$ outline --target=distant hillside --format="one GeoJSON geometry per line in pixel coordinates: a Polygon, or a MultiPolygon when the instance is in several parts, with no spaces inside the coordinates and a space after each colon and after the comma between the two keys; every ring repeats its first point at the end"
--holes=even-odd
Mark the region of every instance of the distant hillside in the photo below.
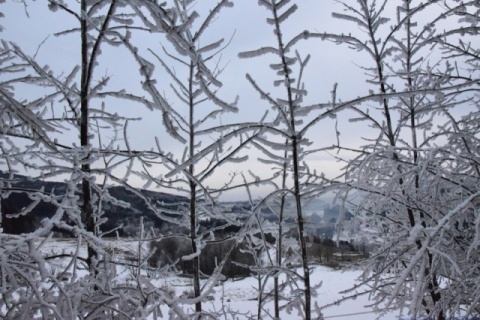
{"type": "MultiPolygon", "coordinates": [[[[340,205],[336,205],[332,207],[328,207],[324,209],[324,221],[327,222],[336,222],[339,216],[340,210],[340,205]]],[[[348,221],[352,219],[353,218],[353,214],[347,209],[346,208],[344,219],[348,221]]]]}
{"type": "MultiPolygon", "coordinates": [[[[173,217],[174,213],[182,208],[187,209],[187,198],[180,196],[166,193],[147,190],[139,190],[143,197],[122,186],[107,186],[109,196],[129,205],[127,207],[106,202],[102,202],[103,218],[107,218],[106,222],[101,225],[101,231],[106,232],[122,226],[121,228],[107,235],[134,236],[139,232],[140,217],[143,217],[145,228],[154,229],[163,233],[177,232],[180,228],[177,224],[166,221],[165,217],[173,217]],[[159,218],[155,212],[161,212],[163,218],[159,218]],[[148,204],[144,198],[148,199],[148,204]]],[[[33,201],[29,195],[35,194],[42,190],[44,194],[59,196],[65,193],[67,185],[65,182],[55,182],[40,180],[33,180],[23,175],[14,175],[12,189],[0,189],[2,194],[1,203],[2,222],[3,232],[11,234],[17,234],[33,232],[40,226],[42,220],[52,216],[56,210],[56,206],[43,200],[38,204],[26,215],[17,215],[23,210],[29,206],[33,201]]],[[[334,231],[334,226],[339,214],[339,206],[330,207],[324,200],[316,199],[305,204],[305,218],[308,223],[306,227],[308,233],[327,238],[332,238],[334,231]]],[[[245,219],[250,213],[251,207],[248,202],[239,201],[220,204],[221,211],[235,219],[245,219]]],[[[200,220],[200,229],[223,225],[226,221],[222,219],[218,220],[208,218],[200,220]]],[[[278,215],[268,208],[263,208],[261,212],[264,219],[274,222],[278,220],[278,215]]],[[[284,218],[291,222],[295,222],[295,214],[291,213],[284,218]]],[[[0,181],[8,179],[8,175],[0,171],[0,181]]],[[[59,230],[55,230],[59,236],[66,237],[70,236],[59,230]]],[[[350,221],[352,214],[346,210],[345,219],[350,221]]]]}
{"type": "MultiPolygon", "coordinates": [[[[43,219],[52,216],[56,210],[56,207],[50,203],[42,201],[32,209],[32,211],[25,215],[16,217],[7,217],[10,215],[16,215],[29,206],[33,201],[29,195],[36,193],[43,189],[43,193],[58,196],[65,193],[67,185],[63,182],[55,182],[39,180],[32,180],[27,177],[19,175],[15,175],[13,181],[11,190],[2,189],[1,209],[2,217],[3,232],[13,234],[27,233],[35,230],[40,224],[43,219]]],[[[144,199],[138,195],[122,186],[109,186],[107,189],[110,196],[125,203],[130,204],[127,208],[109,203],[103,203],[102,206],[104,213],[103,217],[108,219],[101,227],[102,231],[106,231],[111,230],[123,224],[124,227],[118,231],[121,236],[132,235],[138,230],[140,216],[143,217],[146,226],[161,229],[164,221],[158,218],[152,209],[150,209],[144,199]]],[[[182,203],[186,202],[187,198],[166,193],[144,190],[139,191],[147,198],[154,207],[162,211],[161,208],[165,208],[165,211],[174,210],[182,203]]],[[[0,172],[0,178],[5,179],[9,176],[4,173],[0,172]]],[[[167,211],[162,213],[168,215],[167,211]]],[[[62,236],[68,236],[63,233],[62,236]]]]}

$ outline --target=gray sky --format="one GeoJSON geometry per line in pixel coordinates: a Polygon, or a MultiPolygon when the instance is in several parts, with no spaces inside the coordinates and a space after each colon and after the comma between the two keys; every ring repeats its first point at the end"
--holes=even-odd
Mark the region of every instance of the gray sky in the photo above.
{"type": "MultiPolygon", "coordinates": [[[[258,121],[260,115],[268,108],[244,77],[247,72],[270,92],[274,76],[268,66],[271,56],[242,60],[237,59],[238,52],[252,50],[267,45],[275,43],[272,27],[265,22],[268,12],[265,8],[257,5],[257,0],[237,0],[234,7],[225,9],[208,32],[205,41],[222,37],[227,40],[235,33],[231,43],[222,53],[221,63],[227,66],[220,78],[224,85],[219,95],[227,101],[233,101],[235,96],[239,95],[239,113],[231,117],[226,116],[221,119],[222,124],[231,121],[258,121]]],[[[53,13],[47,9],[46,1],[27,1],[28,18],[24,6],[16,1],[8,1],[0,6],[5,16],[0,22],[6,28],[1,36],[3,40],[16,42],[30,56],[36,55],[37,62],[48,65],[58,74],[62,72],[68,73],[79,61],[80,53],[78,34],[56,37],[53,33],[74,27],[76,22],[64,12],[53,13]]],[[[366,57],[365,53],[359,53],[341,46],[319,40],[310,40],[299,45],[298,49],[301,55],[311,54],[312,58],[306,71],[304,79],[308,93],[306,103],[325,102],[329,101],[334,83],[338,84],[337,98],[344,101],[368,93],[369,88],[358,65],[365,65],[366,57]]],[[[288,38],[305,30],[316,32],[354,33],[354,25],[331,18],[332,11],[342,11],[342,6],[332,0],[298,0],[299,10],[284,24],[284,33],[288,38]]],[[[154,145],[154,136],[160,136],[164,150],[172,151],[180,156],[183,150],[181,146],[166,135],[162,126],[160,113],[149,111],[143,108],[126,103],[118,106],[118,113],[133,117],[143,117],[142,121],[131,124],[129,128],[130,143],[138,149],[148,149],[154,145]]],[[[133,64],[124,63],[130,59],[129,54],[124,50],[120,49],[111,54],[105,49],[95,76],[111,75],[111,87],[126,88],[133,91],[140,90],[137,79],[131,75],[138,73],[133,64]]],[[[314,148],[330,145],[335,142],[334,121],[328,121],[312,129],[311,136],[314,140],[314,148]]],[[[319,154],[308,159],[310,167],[331,176],[337,175],[342,165],[327,154],[319,154]]],[[[356,145],[360,144],[359,131],[366,129],[360,126],[348,123],[346,114],[338,118],[342,141],[356,145]]],[[[135,44],[160,50],[161,36],[146,35],[134,40],[135,44]]],[[[168,92],[168,83],[160,68],[156,75],[159,87],[174,101],[174,96],[168,92]]],[[[257,169],[264,175],[269,175],[269,169],[258,165],[256,153],[252,152],[251,159],[245,167],[257,169]]],[[[230,166],[220,170],[212,179],[214,184],[223,184],[222,177],[233,170],[238,172],[239,168],[230,166]]],[[[199,0],[195,9],[201,12],[215,4],[216,0],[199,0]]],[[[244,192],[226,197],[230,199],[244,198],[244,192]]],[[[79,6],[76,1],[67,0],[73,7],[79,6]]],[[[19,92],[27,98],[34,93],[19,92]]]]}

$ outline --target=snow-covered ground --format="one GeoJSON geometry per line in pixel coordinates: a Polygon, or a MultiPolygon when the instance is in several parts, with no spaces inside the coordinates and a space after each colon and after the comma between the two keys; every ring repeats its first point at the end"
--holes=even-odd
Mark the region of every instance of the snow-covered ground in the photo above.
{"type": "MultiPolygon", "coordinates": [[[[222,306],[222,302],[226,307],[239,312],[239,314],[250,314],[250,316],[255,316],[257,312],[257,281],[255,277],[251,277],[240,280],[227,280],[215,288],[214,300],[204,304],[206,309],[219,310],[222,306]]],[[[361,270],[334,270],[330,268],[321,266],[315,267],[311,276],[311,280],[315,283],[323,282],[321,286],[317,291],[317,296],[313,299],[312,304],[316,302],[320,307],[332,304],[342,298],[342,294],[340,292],[352,286],[361,274],[361,270]]],[[[378,315],[374,313],[371,307],[368,307],[369,301],[367,296],[363,296],[353,300],[348,300],[336,305],[329,306],[321,311],[325,319],[336,319],[369,320],[376,319],[378,315]]],[[[187,291],[191,290],[190,280],[183,278],[171,278],[163,283],[174,289],[178,296],[187,291]]],[[[294,310],[290,315],[283,311],[283,319],[302,319],[294,310]]],[[[381,316],[381,319],[399,319],[398,312],[394,312],[381,316]]],[[[239,316],[234,319],[249,319],[247,315],[239,316]]],[[[273,310],[273,301],[266,309],[273,310]]],[[[265,319],[271,318],[264,314],[265,319]]],[[[166,308],[164,311],[168,312],[166,308]]]]}
{"type": "MultiPolygon", "coordinates": [[[[220,282],[214,288],[214,292],[210,295],[211,300],[203,304],[205,310],[215,310],[226,309],[239,312],[235,319],[248,319],[255,317],[257,313],[257,287],[258,283],[256,277],[249,277],[239,280],[228,280],[220,282]]],[[[321,283],[312,302],[320,307],[329,305],[342,298],[342,294],[340,292],[352,286],[361,274],[361,270],[348,269],[342,270],[337,270],[322,266],[315,266],[311,275],[311,280],[313,284],[321,283]]],[[[378,315],[373,312],[367,296],[361,296],[354,300],[348,300],[336,305],[329,306],[321,310],[325,319],[346,319],[367,320],[376,319],[378,315]]],[[[178,297],[188,295],[192,290],[191,280],[187,277],[181,277],[169,275],[156,275],[151,281],[154,285],[164,288],[178,297]]],[[[139,247],[136,241],[106,240],[104,244],[113,254],[118,256],[135,255],[139,247]]],[[[69,240],[53,240],[42,247],[42,253],[61,253],[74,252],[75,248],[74,242],[69,240]]],[[[283,313],[282,319],[301,319],[295,309],[291,314],[283,313]]],[[[397,311],[386,315],[382,315],[381,319],[398,319],[399,315],[397,311]]],[[[126,274],[130,272],[126,267],[122,271],[120,266],[117,275],[126,274]]],[[[273,310],[273,303],[269,302],[266,308],[266,312],[273,310]]],[[[165,316],[169,313],[168,307],[164,306],[162,310],[165,316]]],[[[86,254],[83,247],[80,255],[86,254]]],[[[264,319],[271,318],[264,313],[264,319]]],[[[266,289],[271,289],[271,285],[266,289]]]]}

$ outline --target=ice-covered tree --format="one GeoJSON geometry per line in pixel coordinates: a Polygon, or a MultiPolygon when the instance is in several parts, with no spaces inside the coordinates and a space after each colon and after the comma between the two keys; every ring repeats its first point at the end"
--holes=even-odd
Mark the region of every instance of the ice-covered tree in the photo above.
{"type": "MultiPolygon", "coordinates": [[[[95,180],[99,178],[106,182],[116,164],[112,150],[120,145],[123,133],[122,127],[125,123],[125,118],[118,116],[118,112],[108,105],[108,84],[110,77],[96,74],[101,60],[102,50],[122,45],[126,36],[120,36],[122,28],[129,26],[133,23],[122,10],[127,5],[121,1],[100,1],[96,2],[80,1],[75,7],[63,1],[52,1],[48,2],[49,9],[57,15],[61,14],[66,15],[73,21],[74,26],[70,29],[58,32],[56,36],[68,39],[73,34],[80,35],[80,42],[78,48],[78,65],[73,66],[67,77],[63,78],[39,67],[38,72],[50,82],[62,100],[56,102],[63,105],[63,109],[58,107],[53,108],[50,120],[68,127],[78,132],[79,142],[73,142],[74,148],[67,148],[57,157],[58,161],[66,161],[73,166],[72,170],[81,183],[81,222],[87,232],[93,235],[99,235],[96,224],[100,221],[101,205],[99,198],[108,192],[95,180]],[[112,138],[107,139],[101,134],[109,131],[113,132],[112,138]],[[104,164],[103,168],[98,166],[102,161],[104,164]]],[[[87,263],[93,272],[95,268],[95,245],[88,243],[87,263]]],[[[61,139],[65,137],[56,137],[62,146],[67,146],[72,142],[61,139]]],[[[61,170],[53,169],[51,175],[58,174],[61,170]]]]}
{"type": "Polygon", "coordinates": [[[402,1],[400,5],[383,2],[360,0],[354,4],[343,2],[345,12],[334,13],[334,17],[352,22],[361,30],[362,34],[336,35],[324,34],[325,38],[350,47],[366,54],[371,60],[371,64],[362,66],[372,87],[370,102],[353,104],[348,108],[358,114],[352,121],[362,122],[375,129],[376,136],[364,136],[369,143],[357,150],[359,155],[347,166],[347,183],[357,190],[362,199],[357,204],[358,219],[378,246],[366,272],[364,285],[374,294],[376,307],[380,309],[392,307],[400,309],[407,308],[411,317],[427,316],[442,319],[464,314],[477,315],[478,287],[473,283],[478,274],[478,267],[474,257],[478,255],[478,219],[474,216],[478,209],[479,182],[477,167],[479,157],[468,151],[478,147],[478,129],[470,124],[478,120],[478,103],[471,93],[476,87],[470,78],[459,73],[459,69],[465,68],[471,58],[467,54],[451,55],[436,50],[439,39],[460,34],[454,19],[458,11],[476,12],[472,3],[445,2],[455,7],[442,6],[437,2],[402,1]]]}
{"type": "Polygon", "coordinates": [[[274,90],[272,94],[255,80],[255,76],[247,74],[247,79],[273,111],[274,118],[271,124],[265,126],[265,134],[255,140],[255,146],[265,154],[261,161],[271,166],[278,188],[266,197],[258,207],[269,206],[277,213],[279,228],[273,233],[278,237],[276,252],[272,272],[267,275],[279,278],[280,273],[287,275],[291,293],[300,293],[281,306],[278,300],[280,287],[276,279],[274,292],[275,308],[275,317],[279,317],[280,310],[298,308],[305,319],[312,319],[312,314],[315,310],[312,304],[312,297],[315,292],[315,285],[311,283],[305,228],[306,223],[302,205],[309,197],[323,193],[328,183],[323,174],[309,169],[308,156],[328,149],[331,143],[319,140],[313,148],[310,133],[317,124],[334,115],[335,102],[323,104],[308,104],[305,100],[308,85],[303,83],[302,77],[310,57],[302,58],[295,46],[313,35],[306,30],[290,38],[285,35],[287,28],[285,23],[299,7],[289,1],[261,0],[258,5],[265,7],[270,12],[266,22],[272,26],[274,35],[273,42],[258,49],[240,53],[240,58],[252,58],[262,56],[271,56],[269,70],[273,75],[274,90]],[[297,241],[297,249],[293,252],[299,252],[298,257],[302,267],[300,274],[293,270],[286,270],[284,265],[285,261],[282,257],[283,250],[292,245],[292,240],[297,241]],[[287,225],[287,202],[289,202],[291,210],[288,223],[293,219],[297,236],[288,241],[282,240],[284,229],[287,225]]]}
{"type": "MultiPolygon", "coordinates": [[[[242,148],[251,138],[253,130],[246,129],[237,123],[232,125],[222,124],[216,119],[221,119],[225,113],[237,113],[236,101],[227,102],[220,98],[219,90],[222,86],[220,75],[223,70],[220,52],[229,44],[224,38],[212,39],[210,34],[215,20],[225,8],[233,6],[233,2],[225,0],[217,2],[208,12],[204,7],[201,13],[195,9],[193,1],[174,0],[168,8],[166,4],[143,3],[138,5],[137,12],[146,27],[154,29],[158,26],[165,31],[166,41],[158,48],[153,47],[149,48],[150,57],[149,64],[152,68],[152,73],[147,75],[144,87],[150,95],[151,100],[144,100],[145,105],[153,105],[160,110],[166,132],[174,142],[172,149],[167,137],[160,139],[163,129],[150,138],[156,141],[156,151],[152,153],[156,165],[144,166],[143,171],[138,173],[150,185],[184,195],[185,199],[169,205],[151,204],[159,217],[168,223],[179,226],[180,234],[175,236],[188,239],[191,249],[187,255],[178,258],[191,266],[193,287],[193,302],[197,315],[203,314],[202,305],[210,291],[209,285],[202,288],[200,280],[202,274],[200,262],[207,242],[220,242],[227,239],[218,238],[214,235],[231,224],[241,224],[230,217],[223,215],[217,207],[217,198],[223,190],[234,188],[229,180],[224,180],[224,185],[219,188],[209,186],[209,179],[217,173],[219,167],[227,163],[240,163],[248,158],[241,153],[242,148]],[[162,93],[164,89],[154,78],[153,68],[164,71],[171,79],[167,93],[162,93]],[[201,221],[215,221],[212,228],[201,225],[201,221]]],[[[218,261],[218,270],[214,276],[221,272],[223,261],[218,261]]]]}
{"type": "MultiPolygon", "coordinates": [[[[58,318],[99,317],[117,313],[126,318],[143,317],[155,310],[163,291],[152,290],[139,274],[135,275],[137,286],[125,286],[123,280],[116,279],[115,268],[101,238],[102,203],[127,206],[109,195],[107,183],[110,179],[121,182],[121,178],[115,177],[115,170],[119,165],[131,162],[133,154],[119,149],[127,144],[126,123],[128,119],[118,114],[116,109],[111,107],[112,97],[128,96],[124,91],[108,87],[109,77],[97,73],[103,62],[100,51],[124,45],[129,51],[127,30],[131,23],[126,4],[120,1],[82,1],[73,5],[62,1],[48,1],[54,19],[63,13],[72,18],[72,29],[59,31],[55,36],[58,41],[64,40],[71,46],[70,36],[79,34],[78,62],[67,71],[49,67],[14,43],[2,42],[2,79],[1,90],[3,163],[7,164],[8,175],[2,175],[2,198],[14,192],[27,194],[30,204],[18,212],[10,213],[6,218],[13,219],[20,215],[28,215],[34,206],[44,202],[54,209],[34,232],[13,237],[2,234],[1,262],[2,286],[2,316],[9,318],[41,316],[58,318]],[[26,171],[34,172],[30,178],[62,178],[66,180],[65,188],[29,190],[22,188],[22,179],[11,174],[26,171]],[[51,240],[54,230],[59,230],[74,237],[78,248],[72,252],[48,252],[46,247],[51,240]],[[27,94],[30,87],[34,93],[41,92],[38,97],[27,94]],[[157,297],[152,307],[148,302],[153,296],[157,297]]],[[[49,61],[54,66],[57,61],[49,61]]]]}
{"type": "MultiPolygon", "coordinates": [[[[0,112],[2,116],[0,120],[1,152],[2,177],[0,179],[3,194],[2,198],[12,191],[11,181],[13,177],[13,173],[23,169],[34,168],[29,159],[44,146],[55,148],[49,136],[56,130],[52,125],[42,119],[43,108],[49,97],[39,95],[26,99],[21,97],[18,93],[18,87],[22,85],[30,89],[43,84],[43,79],[31,75],[35,73],[33,66],[29,65],[28,60],[23,58],[20,50],[16,44],[3,40],[0,47],[0,74],[1,78],[0,89],[0,112]]],[[[0,32],[5,32],[4,26],[0,25],[0,32]]],[[[1,218],[7,218],[3,209],[1,218]]],[[[0,14],[0,18],[5,18],[4,14],[0,14]]]]}

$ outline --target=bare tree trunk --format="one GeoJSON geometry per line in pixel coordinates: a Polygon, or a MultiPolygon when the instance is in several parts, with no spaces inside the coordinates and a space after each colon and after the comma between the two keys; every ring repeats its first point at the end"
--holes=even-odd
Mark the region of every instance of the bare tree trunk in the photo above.
{"type": "Polygon", "coordinates": [[[293,148],[294,192],[296,207],[299,240],[301,249],[301,253],[304,281],[305,309],[305,320],[311,320],[311,294],[310,277],[308,265],[308,259],[306,247],[306,241],[304,233],[304,224],[301,201],[300,184],[299,172],[298,155],[298,150],[297,139],[295,136],[292,142],[293,148]]]}
{"type": "MultiPolygon", "coordinates": [[[[276,260],[277,268],[280,268],[282,265],[282,257],[283,235],[283,225],[282,227],[283,220],[285,201],[285,195],[282,195],[280,207],[279,223],[278,232],[277,249],[276,260]]],[[[279,285],[279,273],[281,272],[277,271],[274,280],[274,301],[275,317],[280,319],[280,310],[279,302],[280,298],[279,285]]]]}
{"type": "Polygon", "coordinates": [[[305,320],[311,320],[311,291],[308,264],[308,259],[306,247],[306,243],[304,233],[304,223],[302,210],[300,186],[299,151],[299,138],[296,131],[295,118],[295,108],[291,85],[290,72],[287,61],[280,29],[278,14],[273,0],[272,2],[272,6],[279,49],[285,76],[285,80],[288,98],[288,104],[290,120],[289,129],[291,135],[290,139],[292,146],[293,173],[294,187],[293,194],[295,199],[297,219],[297,224],[303,271],[305,314],[305,320]]]}
{"type": "MultiPolygon", "coordinates": [[[[80,133],[80,143],[83,153],[87,147],[88,149],[89,141],[89,101],[88,96],[89,92],[89,66],[87,24],[87,7],[86,0],[82,0],[81,3],[81,84],[80,100],[81,106],[80,133]]],[[[82,212],[84,215],[85,223],[87,232],[95,233],[95,224],[92,203],[90,182],[87,177],[90,175],[90,164],[89,162],[90,154],[87,152],[82,160],[81,169],[84,175],[82,182],[82,191],[83,197],[82,212]]],[[[90,246],[88,246],[87,264],[91,272],[92,270],[92,260],[96,253],[94,249],[90,246]]]]}
{"type": "MultiPolygon", "coordinates": [[[[284,193],[281,198],[280,207],[279,218],[277,247],[276,256],[276,260],[277,268],[280,268],[282,265],[283,227],[283,219],[285,207],[285,199],[286,195],[284,193]]],[[[275,318],[280,320],[280,310],[279,301],[280,297],[279,288],[279,281],[278,277],[280,273],[277,271],[274,278],[274,308],[275,318]]],[[[286,189],[287,167],[286,161],[283,166],[282,179],[282,189],[286,189]]],[[[285,149],[284,158],[287,159],[288,152],[285,149]]],[[[286,146],[289,141],[286,141],[286,146]]]]}
{"type": "MultiPolygon", "coordinates": [[[[94,44],[90,54],[88,48],[88,31],[87,0],[81,0],[81,7],[80,23],[81,35],[81,80],[80,103],[81,112],[80,119],[80,144],[84,156],[81,160],[81,170],[83,174],[82,183],[82,193],[83,197],[82,212],[84,216],[84,222],[86,227],[86,231],[95,234],[95,218],[93,208],[91,189],[89,178],[91,172],[90,161],[90,150],[87,150],[90,144],[89,121],[89,108],[90,94],[89,89],[93,74],[93,70],[99,50],[101,44],[109,23],[111,17],[114,11],[116,3],[112,1],[94,44]]],[[[88,244],[88,250],[87,263],[91,272],[93,267],[92,262],[93,257],[97,254],[93,247],[88,244]]]]}
{"type": "MultiPolygon", "coordinates": [[[[195,152],[195,136],[194,113],[194,90],[193,86],[195,65],[194,67],[193,61],[190,65],[189,84],[189,152],[190,159],[193,159],[195,152]]],[[[197,224],[196,217],[197,214],[196,209],[196,192],[197,184],[190,178],[190,236],[192,252],[195,254],[198,250],[196,241],[197,239],[197,232],[196,228],[197,224]]],[[[200,260],[198,255],[195,255],[192,262],[193,264],[193,279],[194,297],[197,298],[201,296],[200,279],[200,260]]],[[[200,300],[195,303],[195,310],[199,315],[202,310],[202,304],[200,300]]],[[[189,173],[191,177],[195,174],[195,166],[193,163],[189,165],[189,173]]]]}
{"type": "MultiPolygon", "coordinates": [[[[196,209],[195,205],[196,189],[196,184],[192,181],[190,181],[190,197],[191,195],[190,204],[190,238],[192,251],[194,254],[198,250],[196,241],[197,237],[196,228],[196,209]]],[[[195,256],[192,261],[193,265],[193,281],[194,297],[197,298],[201,295],[200,282],[200,269],[199,256],[195,256]]],[[[202,310],[202,304],[200,300],[195,303],[195,311],[199,314],[202,310]]]]}

